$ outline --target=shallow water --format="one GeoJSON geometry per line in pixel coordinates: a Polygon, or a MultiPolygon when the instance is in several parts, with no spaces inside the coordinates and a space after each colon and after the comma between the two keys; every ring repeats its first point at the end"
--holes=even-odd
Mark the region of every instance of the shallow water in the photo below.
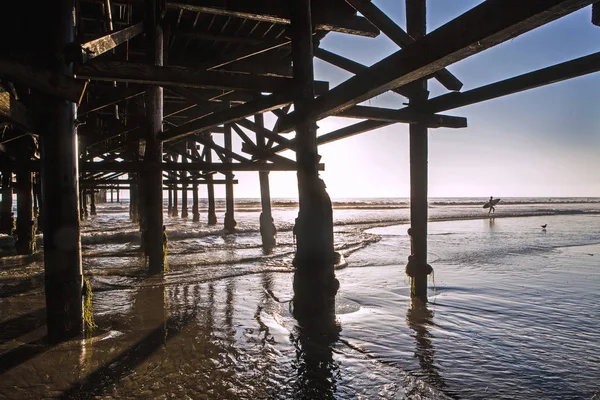
{"type": "Polygon", "coordinates": [[[242,233],[223,236],[221,226],[213,227],[167,217],[170,271],[162,278],[147,278],[138,250],[139,235],[135,226],[126,221],[125,205],[100,205],[99,215],[83,223],[84,268],[94,287],[94,311],[99,328],[94,337],[50,347],[44,340],[43,267],[39,258],[4,257],[0,270],[0,398],[204,398],[217,399],[366,398],[501,398],[590,398],[600,395],[600,313],[595,294],[600,285],[600,214],[595,213],[596,204],[508,204],[491,220],[476,204],[432,205],[429,229],[430,262],[435,270],[435,284],[430,284],[428,306],[411,305],[408,283],[403,272],[409,245],[405,224],[362,230],[370,226],[407,221],[407,208],[378,209],[380,201],[366,209],[346,204],[336,211],[336,247],[346,254],[350,267],[336,271],[341,286],[336,303],[336,317],[299,328],[286,301],[291,298],[293,240],[290,230],[297,211],[285,205],[275,209],[274,216],[280,231],[274,254],[264,255],[260,246],[255,205],[250,202],[235,215],[242,233]]]}

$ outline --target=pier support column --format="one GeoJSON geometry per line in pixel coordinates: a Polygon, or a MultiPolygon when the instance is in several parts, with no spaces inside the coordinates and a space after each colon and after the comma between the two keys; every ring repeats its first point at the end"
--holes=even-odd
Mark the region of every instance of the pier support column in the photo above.
{"type": "Polygon", "coordinates": [[[119,184],[117,184],[116,191],[116,197],[117,203],[120,203],[120,189],[119,184]]]}
{"type": "MultiPolygon", "coordinates": [[[[207,189],[208,211],[208,225],[216,225],[217,223],[214,188],[213,178],[212,174],[209,173],[206,178],[207,184],[206,183],[207,189]]],[[[209,149],[207,149],[206,154],[206,163],[212,163],[212,151],[209,149]]],[[[212,142],[212,135],[208,135],[208,139],[212,142]]]]}
{"type": "MultiPolygon", "coordinates": [[[[43,230],[45,277],[45,288],[47,315],[46,323],[50,341],[57,342],[82,333],[83,324],[82,295],[82,279],[80,225],[78,207],[78,155],[76,126],[76,107],[73,103],[47,95],[39,95],[40,103],[37,109],[38,117],[37,126],[44,127],[44,131],[40,134],[41,146],[41,165],[43,230]]],[[[62,54],[65,47],[74,42],[73,12],[74,0],[57,0],[50,2],[36,2],[36,23],[43,35],[36,36],[41,49],[48,52],[41,59],[49,71],[61,75],[72,75],[72,66],[56,55],[62,54]]]]}
{"type": "MultiPolygon", "coordinates": [[[[314,120],[304,119],[296,123],[296,140],[297,146],[296,157],[298,168],[299,212],[294,229],[296,236],[297,249],[294,261],[296,268],[294,276],[294,314],[299,321],[307,320],[317,315],[334,312],[335,298],[339,285],[334,272],[334,254],[332,205],[324,183],[318,176],[317,127],[314,120]]],[[[291,26],[290,31],[292,42],[293,76],[295,92],[294,107],[298,115],[305,115],[306,104],[313,102],[314,96],[313,46],[310,0],[297,0],[290,3],[291,26]]]]}
{"type": "MultiPolygon", "coordinates": [[[[148,133],[147,131],[144,162],[148,168],[144,174],[145,218],[144,235],[149,271],[153,273],[164,273],[163,222],[163,194],[162,171],[161,167],[163,155],[163,147],[159,136],[162,132],[163,108],[163,88],[159,86],[149,86],[146,90],[148,133]]],[[[146,35],[148,42],[149,63],[158,67],[163,65],[163,30],[160,20],[164,6],[164,0],[152,0],[147,2],[146,15],[146,35]]]]}
{"type": "MultiPolygon", "coordinates": [[[[110,202],[112,203],[114,202],[114,198],[113,189],[111,186],[110,193],[110,202]]],[[[131,195],[130,197],[130,202],[131,200],[131,195]]]]}
{"type": "MultiPolygon", "coordinates": [[[[182,191],[181,204],[182,202],[181,211],[181,217],[184,218],[188,218],[189,214],[188,212],[187,191],[187,171],[183,171],[181,173],[182,175],[181,179],[182,187],[182,191]]],[[[182,158],[182,163],[187,163],[187,159],[184,155],[182,158]]]]}
{"type": "MultiPolygon", "coordinates": [[[[192,186],[193,194],[192,192],[193,197],[192,208],[193,218],[193,222],[200,222],[199,205],[198,188],[198,184],[194,182],[192,186]]],[[[198,177],[194,177],[195,180],[198,177]]]]}
{"type": "MultiPolygon", "coordinates": [[[[139,174],[132,174],[132,180],[130,186],[130,203],[129,207],[130,213],[130,218],[133,223],[139,223],[139,174]]],[[[111,190],[111,203],[112,201],[112,188],[111,190]]]]}
{"type": "MultiPolygon", "coordinates": [[[[234,176],[233,172],[225,172],[226,182],[226,211],[224,221],[224,227],[225,231],[231,233],[235,232],[237,223],[234,217],[234,203],[233,180],[234,176]]],[[[227,124],[224,127],[224,143],[227,150],[232,150],[232,131],[231,125],[227,124]]],[[[226,157],[226,163],[231,164],[232,162],[232,157],[226,157]]]]}
{"type": "MultiPolygon", "coordinates": [[[[269,171],[259,171],[259,179],[261,195],[261,207],[262,211],[260,215],[260,230],[262,241],[262,245],[265,252],[269,252],[276,246],[276,228],[272,217],[270,191],[269,178],[269,171]]],[[[265,137],[259,129],[256,133],[258,148],[266,150],[266,146],[265,137]]],[[[263,114],[258,114],[254,116],[256,125],[260,128],[264,128],[264,119],[263,114]]]]}
{"type": "MultiPolygon", "coordinates": [[[[414,271],[411,277],[411,297],[427,302],[427,246],[428,194],[428,127],[423,124],[410,124],[410,145],[410,198],[411,233],[413,249],[413,258],[414,268],[410,269],[414,271]]],[[[407,31],[410,36],[417,40],[426,34],[426,0],[406,0],[407,31]]],[[[414,94],[409,99],[410,106],[418,107],[420,102],[426,101],[428,96],[427,82],[425,79],[415,83],[411,88],[414,94]]]]}
{"type": "Polygon", "coordinates": [[[94,216],[97,214],[96,211],[95,193],[94,189],[90,189],[89,191],[90,197],[90,215],[94,216]]]}
{"type": "Polygon", "coordinates": [[[87,191],[88,190],[85,189],[81,190],[81,219],[83,220],[87,220],[88,216],[87,199],[87,191]]]}
{"type": "Polygon", "coordinates": [[[171,216],[172,212],[172,208],[173,192],[172,187],[170,184],[168,187],[168,204],[167,215],[170,216],[171,216]]]}
{"type": "Polygon", "coordinates": [[[14,217],[12,213],[13,199],[12,174],[11,170],[4,170],[2,173],[2,201],[0,205],[0,233],[12,235],[14,227],[14,217]]]}
{"type": "MultiPolygon", "coordinates": [[[[27,166],[18,166],[16,172],[16,179],[17,205],[17,215],[16,228],[15,232],[17,237],[15,244],[17,254],[24,255],[32,254],[36,251],[35,240],[35,232],[33,212],[33,192],[32,175],[27,166]]],[[[24,158],[26,161],[30,158],[24,158]]]]}
{"type": "MultiPolygon", "coordinates": [[[[179,215],[178,210],[178,195],[177,184],[174,184],[173,187],[173,200],[172,215],[173,217],[177,217],[179,215]]],[[[177,175],[174,175],[173,178],[174,179],[176,180],[177,179],[177,175]]]]}

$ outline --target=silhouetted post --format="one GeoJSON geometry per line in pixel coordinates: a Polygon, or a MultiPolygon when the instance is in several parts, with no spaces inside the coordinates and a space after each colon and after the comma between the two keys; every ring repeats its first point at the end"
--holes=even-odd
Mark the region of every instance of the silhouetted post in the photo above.
{"type": "Polygon", "coordinates": [[[90,215],[94,216],[96,215],[95,192],[93,188],[89,190],[90,196],[90,215]]]}
{"type": "Polygon", "coordinates": [[[0,207],[0,233],[8,234],[12,233],[14,221],[12,215],[13,197],[12,176],[12,172],[9,170],[4,170],[2,173],[2,201],[0,207]]]}
{"type": "MultiPolygon", "coordinates": [[[[145,179],[144,184],[145,208],[145,230],[144,235],[149,271],[154,274],[164,272],[163,227],[163,212],[162,171],[161,166],[163,154],[162,143],[158,136],[162,133],[163,107],[163,89],[159,86],[149,86],[146,90],[148,132],[147,133],[144,160],[147,170],[143,175],[145,179]]],[[[163,31],[160,20],[164,6],[164,1],[158,0],[147,1],[146,16],[146,37],[148,41],[148,51],[149,61],[153,66],[163,66],[163,31]]]]}
{"type": "Polygon", "coordinates": [[[35,236],[34,232],[33,201],[33,192],[32,175],[26,163],[30,160],[28,149],[22,149],[23,151],[20,155],[23,164],[17,165],[16,174],[17,210],[16,232],[17,238],[15,245],[17,254],[27,255],[35,253],[35,236]]]}
{"type": "MultiPolygon", "coordinates": [[[[176,182],[173,186],[173,201],[172,216],[177,218],[178,214],[178,195],[177,184],[176,182]]],[[[178,175],[174,174],[173,179],[177,180],[177,176],[178,175]]]]}
{"type": "MultiPolygon", "coordinates": [[[[428,186],[428,130],[425,124],[410,124],[410,172],[411,194],[410,204],[411,224],[411,233],[414,253],[415,275],[412,279],[411,296],[427,302],[427,234],[428,204],[427,200],[428,186]]],[[[410,36],[417,40],[426,34],[426,5],[425,0],[406,0],[407,31],[410,36]]],[[[425,79],[415,83],[413,88],[414,92],[409,101],[410,106],[418,107],[420,102],[424,101],[428,98],[427,82],[425,79]]]]}
{"type": "Polygon", "coordinates": [[[173,194],[172,185],[169,185],[168,188],[168,206],[167,215],[171,217],[172,211],[173,194]]]}
{"type": "MultiPolygon", "coordinates": [[[[216,225],[217,221],[215,205],[215,199],[213,178],[212,174],[208,173],[206,179],[207,183],[208,211],[208,225],[216,225]]],[[[206,154],[206,162],[210,164],[212,161],[212,153],[210,149],[207,149],[206,154]]],[[[212,142],[212,135],[208,135],[208,139],[212,142]]]]}
{"type": "Polygon", "coordinates": [[[117,203],[120,203],[120,187],[118,183],[117,182],[116,191],[116,199],[117,203]]]}
{"type": "Polygon", "coordinates": [[[200,222],[199,205],[198,188],[198,184],[196,183],[197,177],[194,177],[194,182],[192,186],[193,194],[192,192],[193,197],[192,208],[193,218],[193,222],[200,222]]]}
{"type": "MultiPolygon", "coordinates": [[[[54,342],[62,340],[81,333],[83,326],[81,249],[78,204],[78,167],[77,136],[75,124],[76,109],[73,103],[47,95],[39,94],[40,105],[37,109],[37,126],[44,127],[44,132],[40,134],[41,148],[41,165],[43,229],[45,276],[45,288],[47,317],[46,321],[49,339],[54,342]]],[[[56,0],[51,2],[36,2],[36,12],[28,15],[28,19],[35,15],[36,27],[45,34],[35,36],[41,52],[40,61],[53,73],[64,75],[72,75],[72,65],[56,55],[62,54],[64,47],[74,42],[73,11],[73,0],[56,0]]]]}
{"type": "MultiPolygon", "coordinates": [[[[276,229],[272,217],[270,191],[269,180],[269,171],[259,171],[259,179],[261,194],[261,207],[262,211],[260,215],[260,230],[263,248],[267,251],[271,251],[276,244],[276,229]]],[[[266,149],[266,144],[264,135],[259,129],[256,133],[257,145],[259,149],[266,149]]],[[[263,114],[258,114],[254,116],[256,125],[260,128],[264,128],[264,119],[263,114]]]]}
{"type": "MultiPolygon", "coordinates": [[[[315,121],[304,118],[296,122],[296,157],[298,168],[299,212],[294,229],[296,236],[297,249],[295,258],[294,291],[294,315],[300,320],[319,314],[333,312],[337,290],[339,285],[334,272],[334,254],[332,205],[324,183],[318,176],[318,163],[319,159],[316,140],[317,128],[315,121]]],[[[297,0],[289,3],[291,19],[289,31],[292,41],[293,76],[295,92],[294,107],[298,115],[305,115],[306,105],[314,100],[313,50],[310,0],[297,0]]]]}
{"type": "Polygon", "coordinates": [[[41,183],[41,174],[37,172],[34,188],[34,196],[37,197],[37,204],[38,206],[37,213],[35,214],[37,229],[36,228],[37,234],[43,232],[43,203],[41,183]]]}
{"type": "MultiPolygon", "coordinates": [[[[233,172],[229,171],[225,173],[226,181],[226,211],[224,221],[224,225],[225,231],[233,233],[237,224],[234,217],[234,204],[233,181],[234,176],[233,172]]],[[[224,143],[227,150],[232,150],[232,136],[231,125],[227,124],[224,127],[224,143]]],[[[228,165],[232,163],[232,158],[227,156],[225,161],[228,165]]]]}
{"type": "Polygon", "coordinates": [[[132,174],[132,181],[130,185],[130,218],[133,223],[138,223],[140,219],[139,212],[139,174],[132,174]]]}
{"type": "Polygon", "coordinates": [[[86,194],[85,189],[81,189],[83,190],[80,190],[80,197],[79,195],[80,203],[80,219],[82,220],[86,220],[87,218],[88,213],[87,208],[86,194]]]}
{"type": "MultiPolygon", "coordinates": [[[[113,187],[111,187],[110,192],[110,202],[113,203],[114,201],[113,187]]],[[[130,200],[131,202],[131,197],[130,200]]]]}
{"type": "MultiPolygon", "coordinates": [[[[181,174],[182,174],[181,178],[182,188],[182,196],[181,201],[182,205],[181,216],[183,218],[188,218],[189,214],[188,212],[187,195],[187,171],[182,171],[181,174]]],[[[186,155],[182,156],[182,163],[187,163],[187,159],[186,155]]]]}

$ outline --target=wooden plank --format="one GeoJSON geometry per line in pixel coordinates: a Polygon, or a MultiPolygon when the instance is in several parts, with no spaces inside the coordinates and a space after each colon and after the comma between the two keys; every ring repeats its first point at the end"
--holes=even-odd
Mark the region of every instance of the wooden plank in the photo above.
{"type": "Polygon", "coordinates": [[[128,88],[114,88],[108,93],[103,95],[99,98],[83,103],[78,110],[78,115],[84,115],[104,108],[135,97],[145,93],[145,89],[133,87],[128,88]]]}
{"type": "MultiPolygon", "coordinates": [[[[289,12],[286,7],[277,7],[275,2],[269,2],[269,9],[263,9],[254,2],[249,1],[237,2],[234,4],[230,1],[225,3],[221,1],[205,0],[200,2],[191,0],[179,0],[166,2],[167,7],[216,15],[220,15],[273,23],[289,25],[290,21],[289,12]]],[[[350,16],[338,17],[330,15],[325,16],[321,14],[321,10],[315,10],[314,23],[314,30],[331,31],[355,35],[371,37],[376,37],[380,31],[364,18],[356,16],[350,16]]]]}
{"type": "Polygon", "coordinates": [[[198,69],[203,69],[210,70],[225,66],[231,63],[264,53],[290,44],[290,40],[286,38],[281,38],[270,41],[266,41],[252,46],[245,46],[235,51],[223,54],[212,59],[198,66],[198,69]]]}
{"type": "Polygon", "coordinates": [[[33,127],[33,121],[27,108],[20,102],[13,97],[4,88],[0,87],[0,120],[4,118],[24,129],[31,134],[37,131],[33,127]]]}
{"type": "Polygon", "coordinates": [[[367,70],[349,79],[313,101],[302,116],[297,110],[287,115],[280,125],[283,131],[297,122],[308,119],[321,119],[339,112],[387,91],[426,77],[447,66],[575,11],[593,3],[595,0],[530,0],[525,3],[518,0],[488,0],[424,37],[405,49],[393,54],[372,66],[367,70]]]}
{"type": "MultiPolygon", "coordinates": [[[[112,81],[165,86],[178,86],[216,89],[237,90],[274,93],[289,92],[292,88],[293,82],[292,78],[251,76],[247,75],[216,71],[205,71],[193,68],[170,66],[155,66],[146,64],[117,61],[96,61],[77,67],[75,73],[77,79],[88,79],[104,81],[112,81]]],[[[328,82],[316,82],[324,91],[328,91],[328,82]]]]}
{"type": "MultiPolygon", "coordinates": [[[[405,48],[416,41],[376,6],[372,2],[360,0],[346,0],[347,3],[353,7],[382,32],[401,48],[405,48]]],[[[434,73],[434,77],[444,86],[449,90],[456,91],[461,90],[463,83],[446,69],[442,69],[434,73]]]]}
{"type": "Polygon", "coordinates": [[[65,75],[55,74],[46,69],[37,67],[15,60],[0,59],[0,78],[19,83],[47,94],[79,104],[81,101],[87,85],[87,80],[78,80],[65,75]]]}
{"type": "Polygon", "coordinates": [[[208,130],[220,125],[233,122],[257,113],[265,112],[282,106],[291,102],[292,98],[292,94],[273,94],[275,95],[265,96],[247,103],[219,111],[205,117],[182,125],[164,132],[161,139],[167,141],[178,139],[191,134],[208,130]]]}
{"type": "Polygon", "coordinates": [[[422,124],[430,128],[438,128],[442,127],[449,128],[463,128],[467,127],[467,119],[462,117],[434,114],[409,107],[406,111],[364,106],[355,106],[336,115],[342,117],[383,121],[395,123],[409,123],[413,124],[417,123],[422,124]]]}
{"type": "Polygon", "coordinates": [[[121,44],[141,34],[144,30],[143,23],[141,22],[115,32],[110,33],[94,40],[88,42],[81,45],[81,59],[79,61],[84,63],[109,51],[121,44]]]}

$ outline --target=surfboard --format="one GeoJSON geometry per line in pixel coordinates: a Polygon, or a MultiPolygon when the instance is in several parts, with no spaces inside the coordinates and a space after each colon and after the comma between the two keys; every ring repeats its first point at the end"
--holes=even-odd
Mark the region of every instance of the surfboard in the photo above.
{"type": "Polygon", "coordinates": [[[498,204],[501,199],[493,199],[490,203],[489,201],[483,205],[483,207],[484,209],[489,208],[498,204]]]}

